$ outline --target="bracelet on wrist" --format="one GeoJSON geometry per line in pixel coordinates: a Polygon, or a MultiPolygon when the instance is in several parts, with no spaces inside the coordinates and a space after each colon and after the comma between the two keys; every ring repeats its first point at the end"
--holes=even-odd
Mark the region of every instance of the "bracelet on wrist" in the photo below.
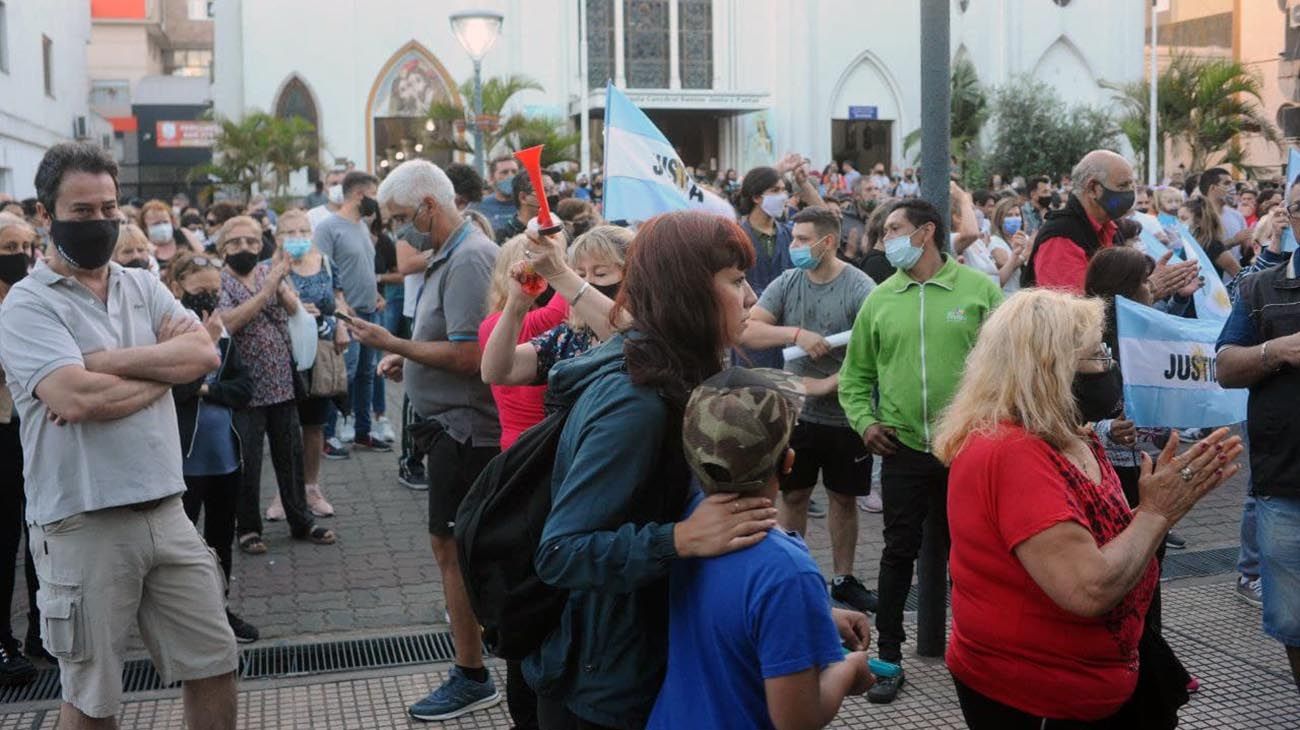
{"type": "Polygon", "coordinates": [[[797,341],[799,336],[802,332],[802,327],[797,328],[792,340],[791,344],[792,346],[797,345],[797,341]]]}
{"type": "Polygon", "coordinates": [[[582,285],[578,290],[573,299],[569,302],[570,306],[575,306],[588,290],[590,288],[590,284],[588,281],[584,281],[582,285]]]}

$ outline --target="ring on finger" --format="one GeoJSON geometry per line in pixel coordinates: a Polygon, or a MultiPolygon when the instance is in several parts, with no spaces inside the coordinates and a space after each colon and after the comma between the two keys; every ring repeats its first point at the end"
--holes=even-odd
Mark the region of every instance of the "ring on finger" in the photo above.
{"type": "Polygon", "coordinates": [[[1190,482],[1194,475],[1194,473],[1190,466],[1184,466],[1179,472],[1181,479],[1185,482],[1190,482]]]}

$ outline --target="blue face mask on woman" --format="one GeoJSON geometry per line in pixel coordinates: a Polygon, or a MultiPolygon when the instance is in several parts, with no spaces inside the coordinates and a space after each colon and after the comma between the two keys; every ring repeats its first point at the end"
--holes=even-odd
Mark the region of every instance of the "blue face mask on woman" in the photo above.
{"type": "Polygon", "coordinates": [[[284,244],[284,249],[293,259],[302,259],[310,249],[312,244],[311,239],[301,238],[295,238],[293,239],[287,239],[284,244]]]}
{"type": "Polygon", "coordinates": [[[1009,236],[1013,236],[1021,229],[1022,219],[1018,217],[1013,217],[1011,218],[1004,218],[1002,226],[1004,233],[1009,236]]]}

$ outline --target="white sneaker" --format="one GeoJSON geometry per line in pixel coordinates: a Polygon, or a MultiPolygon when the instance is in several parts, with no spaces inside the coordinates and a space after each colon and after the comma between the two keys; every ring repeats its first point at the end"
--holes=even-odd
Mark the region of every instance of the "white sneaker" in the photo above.
{"type": "Polygon", "coordinates": [[[1236,589],[1238,597],[1257,608],[1262,608],[1262,590],[1260,578],[1251,579],[1243,575],[1238,577],[1236,589]]]}
{"type": "Polygon", "coordinates": [[[336,435],[339,440],[344,443],[352,443],[355,439],[355,428],[353,418],[349,416],[345,416],[340,420],[338,429],[336,435]]]}
{"type": "Polygon", "coordinates": [[[372,423],[371,433],[377,439],[391,443],[395,442],[396,436],[393,427],[388,419],[384,416],[377,416],[372,423]]]}
{"type": "Polygon", "coordinates": [[[867,496],[857,497],[857,506],[861,511],[871,513],[879,513],[883,512],[883,505],[878,490],[874,489],[867,496]]]}

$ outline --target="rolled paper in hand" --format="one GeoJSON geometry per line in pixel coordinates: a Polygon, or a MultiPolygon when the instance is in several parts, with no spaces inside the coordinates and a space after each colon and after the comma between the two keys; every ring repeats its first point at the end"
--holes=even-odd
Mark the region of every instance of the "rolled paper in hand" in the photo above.
{"type": "MultiPolygon", "coordinates": [[[[847,345],[851,335],[851,331],[845,331],[825,337],[827,342],[833,349],[847,345]]],[[[788,362],[805,357],[807,357],[807,353],[800,347],[796,346],[791,346],[783,349],[782,353],[785,361],[788,362]]]]}
{"type": "Polygon", "coordinates": [[[544,145],[539,145],[518,151],[514,155],[524,167],[529,176],[534,192],[539,204],[537,216],[538,232],[545,237],[562,230],[562,224],[552,218],[550,210],[542,180],[541,163],[541,155],[544,145]]]}

